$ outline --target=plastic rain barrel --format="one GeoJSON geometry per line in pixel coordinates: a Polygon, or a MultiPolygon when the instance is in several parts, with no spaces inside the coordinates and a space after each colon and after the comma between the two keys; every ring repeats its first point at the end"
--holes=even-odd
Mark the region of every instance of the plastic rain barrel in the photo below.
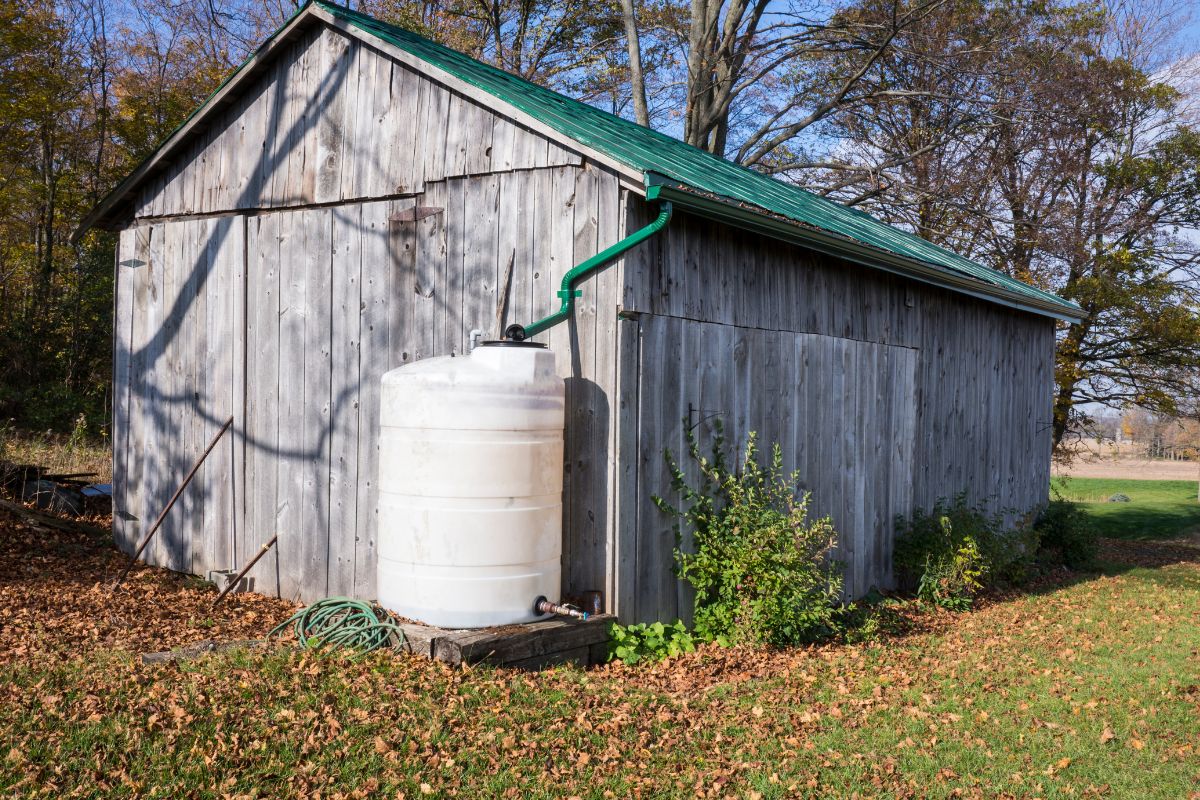
{"type": "Polygon", "coordinates": [[[487,341],[466,356],[430,358],[388,372],[382,379],[379,456],[379,509],[377,547],[377,591],[379,604],[407,618],[446,628],[473,628],[537,620],[533,605],[539,596],[557,600],[560,591],[564,405],[564,382],[556,375],[554,355],[541,344],[487,341]]]}

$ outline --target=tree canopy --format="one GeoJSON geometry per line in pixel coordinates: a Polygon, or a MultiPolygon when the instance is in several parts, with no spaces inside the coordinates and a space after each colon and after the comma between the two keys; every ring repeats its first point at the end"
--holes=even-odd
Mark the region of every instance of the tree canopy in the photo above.
{"type": "MultiPolygon", "coordinates": [[[[1181,19],[1166,0],[1079,2],[1048,0],[585,0],[571,5],[533,0],[359,0],[358,9],[397,22],[483,60],[756,169],[864,209],[997,269],[1078,302],[1089,314],[1082,323],[1059,325],[1054,428],[1056,441],[1094,404],[1168,412],[1193,407],[1200,352],[1197,292],[1200,264],[1200,139],[1193,107],[1200,63],[1173,37],[1181,19]]],[[[95,231],[74,244],[69,236],[88,209],[164,139],[295,7],[284,0],[15,0],[0,7],[0,344],[0,415],[31,427],[67,427],[82,415],[97,430],[106,424],[110,374],[112,237],[95,231]]]]}

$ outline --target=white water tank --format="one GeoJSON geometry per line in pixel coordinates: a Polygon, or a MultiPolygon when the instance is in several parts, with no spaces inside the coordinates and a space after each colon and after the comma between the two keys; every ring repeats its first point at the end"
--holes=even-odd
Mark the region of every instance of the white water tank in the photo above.
{"type": "Polygon", "coordinates": [[[466,356],[425,359],[389,372],[382,377],[377,554],[378,603],[404,617],[442,627],[473,628],[537,620],[533,605],[540,596],[557,601],[560,592],[564,406],[564,382],[556,375],[554,355],[541,344],[487,341],[466,356]]]}

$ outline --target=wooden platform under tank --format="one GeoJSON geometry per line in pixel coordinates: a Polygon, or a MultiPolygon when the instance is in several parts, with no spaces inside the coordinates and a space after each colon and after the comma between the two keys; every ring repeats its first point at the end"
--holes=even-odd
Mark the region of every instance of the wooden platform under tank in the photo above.
{"type": "Polygon", "coordinates": [[[607,657],[609,623],[615,619],[612,615],[601,614],[584,621],[562,618],[482,629],[447,629],[412,623],[401,623],[406,639],[405,647],[408,651],[442,661],[453,666],[486,662],[497,666],[533,670],[571,662],[581,666],[603,663],[607,657]]]}

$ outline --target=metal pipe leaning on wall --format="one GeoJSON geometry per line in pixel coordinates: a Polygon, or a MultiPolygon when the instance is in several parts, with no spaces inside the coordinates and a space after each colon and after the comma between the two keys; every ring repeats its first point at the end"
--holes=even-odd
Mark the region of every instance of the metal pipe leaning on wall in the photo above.
{"type": "Polygon", "coordinates": [[[670,222],[673,212],[672,203],[664,201],[660,205],[659,215],[654,221],[569,270],[563,278],[557,295],[560,299],[560,308],[552,314],[527,326],[511,325],[504,332],[504,338],[519,341],[534,336],[568,319],[573,314],[575,299],[583,293],[575,288],[576,284],[611,264],[631,249],[662,230],[670,222]]]}
{"type": "Polygon", "coordinates": [[[115,592],[120,586],[144,551],[164,521],[170,511],[221,438],[234,422],[232,415],[222,426],[204,451],[193,465],[148,532],[111,588],[110,593],[115,592]]]}
{"type": "Polygon", "coordinates": [[[265,543],[246,565],[231,579],[213,602],[211,608],[215,609],[221,602],[241,581],[245,576],[257,563],[274,545],[279,537],[277,532],[269,541],[265,543]]]}

